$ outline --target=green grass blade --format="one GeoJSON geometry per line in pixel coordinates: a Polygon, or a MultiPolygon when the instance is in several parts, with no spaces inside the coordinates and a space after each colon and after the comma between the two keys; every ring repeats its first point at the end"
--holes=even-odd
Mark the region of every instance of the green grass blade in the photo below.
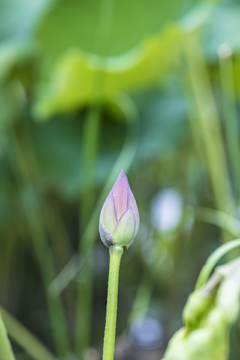
{"type": "Polygon", "coordinates": [[[19,322],[2,307],[0,307],[0,310],[2,314],[2,317],[9,335],[19,345],[35,360],[55,360],[56,358],[36,337],[19,322]]]}
{"type": "Polygon", "coordinates": [[[0,359],[3,360],[15,360],[8,337],[6,329],[1,315],[0,313],[0,359]]]}

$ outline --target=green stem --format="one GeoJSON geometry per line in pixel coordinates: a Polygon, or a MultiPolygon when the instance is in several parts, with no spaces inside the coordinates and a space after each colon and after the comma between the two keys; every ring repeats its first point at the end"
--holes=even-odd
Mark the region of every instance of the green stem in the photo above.
{"type": "Polygon", "coordinates": [[[118,293],[119,273],[120,263],[123,252],[123,248],[115,245],[110,247],[109,251],[110,257],[109,275],[108,286],[107,311],[106,317],[105,332],[104,339],[103,356],[103,360],[113,360],[114,358],[115,341],[116,329],[117,307],[118,297],[118,293]]]}
{"type": "Polygon", "coordinates": [[[201,139],[201,146],[204,153],[209,172],[216,203],[218,210],[226,211],[233,203],[232,195],[228,172],[226,157],[223,140],[221,132],[220,123],[209,79],[200,45],[196,36],[192,35],[189,38],[184,49],[185,56],[187,63],[187,68],[192,90],[195,100],[195,104],[197,111],[196,119],[191,119],[192,121],[196,121],[195,128],[197,125],[198,135],[201,139]]]}
{"type": "Polygon", "coordinates": [[[76,344],[76,352],[81,359],[84,355],[84,352],[89,345],[90,340],[91,324],[92,291],[92,268],[90,259],[86,260],[88,248],[88,241],[86,242],[84,237],[81,238],[82,233],[81,229],[86,227],[88,221],[94,205],[96,193],[95,190],[95,173],[98,150],[99,129],[100,121],[100,110],[98,107],[94,107],[88,110],[84,120],[83,137],[83,165],[82,163],[83,181],[80,197],[79,239],[80,238],[79,256],[86,261],[88,261],[88,265],[84,268],[84,280],[79,285],[79,289],[77,303],[76,344]]]}
{"type": "MultiPolygon", "coordinates": [[[[46,230],[48,231],[53,247],[54,256],[56,263],[60,269],[65,265],[66,259],[69,259],[72,252],[71,251],[70,242],[68,238],[67,230],[62,217],[57,206],[53,207],[50,203],[46,203],[43,210],[39,205],[39,210],[41,210],[41,220],[46,226],[46,230]]],[[[33,184],[41,179],[41,173],[39,167],[38,161],[35,148],[33,142],[33,135],[31,127],[31,119],[26,117],[22,120],[21,137],[19,143],[20,143],[27,168],[28,174],[26,180],[31,182],[33,184]]]]}
{"type": "Polygon", "coordinates": [[[93,280],[92,273],[92,262],[93,252],[88,253],[89,248],[86,243],[87,242],[82,243],[80,249],[81,258],[84,259],[85,266],[81,275],[81,282],[79,283],[77,297],[76,327],[76,354],[82,359],[87,348],[89,346],[91,330],[91,319],[92,297],[93,280]]]}
{"type": "Polygon", "coordinates": [[[84,119],[83,135],[82,139],[83,145],[82,153],[83,153],[82,165],[82,169],[83,177],[81,194],[80,199],[80,223],[82,228],[85,227],[91,213],[94,204],[95,198],[95,175],[96,163],[98,151],[99,130],[100,122],[100,108],[94,107],[87,111],[87,113],[84,119]]]}
{"type": "MultiPolygon", "coordinates": [[[[58,207],[48,202],[42,204],[38,202],[39,213],[38,215],[42,225],[46,227],[46,233],[48,233],[50,238],[56,270],[55,271],[60,271],[72,254],[70,243],[66,227],[58,207]]],[[[25,181],[32,184],[38,183],[39,179],[41,179],[41,174],[33,141],[33,136],[31,124],[31,118],[25,117],[22,122],[21,131],[21,136],[18,141],[25,160],[26,167],[21,167],[27,174],[25,181]]],[[[68,308],[72,308],[73,304],[73,289],[69,287],[67,292],[63,293],[65,304],[68,308]]]]}
{"type": "Polygon", "coordinates": [[[11,267],[15,262],[16,257],[19,256],[19,250],[18,246],[19,242],[17,242],[16,235],[9,229],[8,229],[6,234],[2,235],[5,240],[2,244],[0,262],[0,283],[1,285],[0,294],[1,301],[6,304],[8,300],[8,293],[10,278],[11,271],[11,267]]]}
{"type": "Polygon", "coordinates": [[[7,334],[5,326],[3,322],[1,314],[0,315],[0,359],[3,360],[15,360],[11,347],[7,334]]]}
{"type": "Polygon", "coordinates": [[[224,120],[226,132],[226,142],[230,163],[234,177],[235,186],[238,200],[239,202],[240,190],[240,179],[239,156],[239,136],[238,123],[236,107],[236,101],[234,87],[232,56],[231,50],[227,44],[222,44],[219,49],[220,78],[221,81],[222,99],[224,120]]]}
{"type": "Polygon", "coordinates": [[[227,243],[222,245],[218,248],[210,255],[202,269],[199,275],[195,286],[195,290],[197,290],[201,288],[206,282],[214,268],[217,264],[220,259],[230,251],[240,246],[240,239],[237,239],[230,241],[227,243]]]}

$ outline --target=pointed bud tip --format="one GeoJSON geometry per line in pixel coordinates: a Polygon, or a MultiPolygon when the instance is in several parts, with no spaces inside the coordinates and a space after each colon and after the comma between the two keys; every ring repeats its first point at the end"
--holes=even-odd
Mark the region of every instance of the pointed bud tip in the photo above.
{"type": "Polygon", "coordinates": [[[126,176],[124,169],[122,169],[118,177],[119,178],[124,177],[122,176],[126,176]]]}
{"type": "Polygon", "coordinates": [[[114,244],[117,244],[126,248],[130,246],[136,236],[139,226],[139,215],[136,201],[129,185],[124,169],[122,169],[105,202],[100,215],[100,227],[99,227],[101,239],[106,246],[110,246],[114,244]]]}

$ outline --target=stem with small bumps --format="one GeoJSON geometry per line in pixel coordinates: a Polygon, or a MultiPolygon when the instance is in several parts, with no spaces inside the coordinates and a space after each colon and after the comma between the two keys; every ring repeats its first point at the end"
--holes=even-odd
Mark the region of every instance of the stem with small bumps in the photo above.
{"type": "Polygon", "coordinates": [[[123,253],[123,248],[120,246],[114,245],[109,248],[110,258],[109,274],[108,287],[107,308],[105,330],[104,339],[103,356],[102,360],[113,360],[114,358],[115,343],[116,327],[117,309],[118,295],[119,271],[121,258],[123,253]]]}

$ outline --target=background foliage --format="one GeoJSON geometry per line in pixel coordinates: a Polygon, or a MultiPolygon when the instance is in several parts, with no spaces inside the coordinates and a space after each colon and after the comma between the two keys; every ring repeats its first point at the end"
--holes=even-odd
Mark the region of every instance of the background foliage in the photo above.
{"type": "MultiPolygon", "coordinates": [[[[2,314],[10,335],[17,359],[91,359],[101,359],[107,285],[108,253],[98,236],[98,216],[105,197],[123,167],[126,171],[140,210],[141,227],[135,242],[123,257],[120,280],[116,359],[161,359],[169,339],[182,325],[181,312],[188,296],[193,289],[199,271],[212,251],[222,243],[240,236],[239,209],[240,174],[239,169],[239,116],[238,107],[240,88],[240,6],[237,0],[220,2],[195,0],[163,1],[107,0],[0,0],[0,275],[0,300],[3,307],[2,314]]],[[[231,331],[230,359],[239,359],[238,323],[231,331]]],[[[227,258],[236,257],[239,251],[235,249],[227,258]]]]}

